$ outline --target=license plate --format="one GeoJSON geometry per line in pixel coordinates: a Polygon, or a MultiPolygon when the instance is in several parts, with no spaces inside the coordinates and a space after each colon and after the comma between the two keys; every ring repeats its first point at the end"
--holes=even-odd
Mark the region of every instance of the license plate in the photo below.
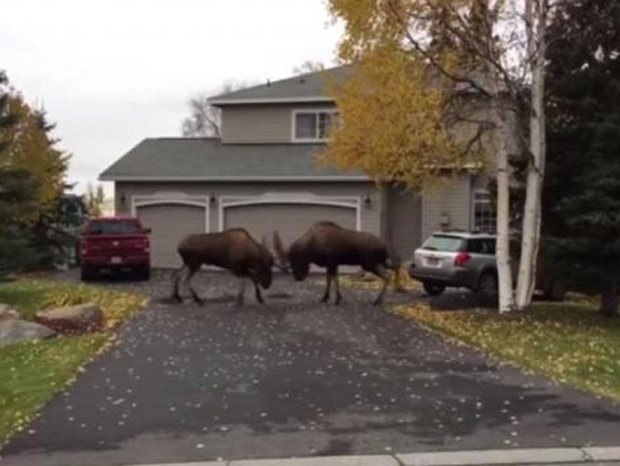
{"type": "Polygon", "coordinates": [[[122,263],[122,258],[117,256],[113,257],[112,256],[110,260],[111,264],[118,264],[122,263]]]}
{"type": "Polygon", "coordinates": [[[426,261],[426,266],[431,267],[440,267],[441,264],[439,259],[437,258],[427,258],[426,261]]]}

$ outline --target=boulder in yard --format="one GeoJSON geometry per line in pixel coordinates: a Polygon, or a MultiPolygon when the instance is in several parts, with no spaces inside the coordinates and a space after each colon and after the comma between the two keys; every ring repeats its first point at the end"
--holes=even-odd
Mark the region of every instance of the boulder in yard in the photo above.
{"type": "Polygon", "coordinates": [[[6,319],[0,321],[0,347],[23,342],[49,338],[57,334],[55,331],[43,325],[19,319],[6,319]]]}
{"type": "Polygon", "coordinates": [[[37,322],[63,334],[79,334],[98,331],[103,328],[104,320],[102,309],[93,303],[79,305],[59,308],[37,312],[35,319],[37,322]]]}
{"type": "Polygon", "coordinates": [[[10,307],[6,304],[2,303],[0,303],[0,321],[12,319],[18,319],[19,317],[19,313],[10,307]]]}

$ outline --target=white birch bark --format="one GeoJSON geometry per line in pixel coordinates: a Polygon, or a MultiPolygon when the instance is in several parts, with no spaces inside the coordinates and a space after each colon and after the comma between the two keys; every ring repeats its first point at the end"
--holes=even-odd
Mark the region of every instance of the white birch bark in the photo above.
{"type": "MultiPolygon", "coordinates": [[[[497,228],[496,255],[498,275],[499,307],[499,312],[504,313],[513,311],[515,307],[513,279],[512,274],[510,251],[509,223],[510,217],[510,172],[505,141],[506,135],[506,117],[499,115],[499,123],[501,127],[498,132],[499,134],[500,144],[496,154],[496,165],[497,171],[496,175],[497,187],[497,228]]],[[[499,110],[500,115],[503,110],[499,110]]]]}
{"type": "Polygon", "coordinates": [[[545,155],[546,149],[544,103],[544,68],[545,46],[546,12],[547,0],[526,0],[526,25],[528,45],[528,55],[532,70],[529,155],[530,159],[528,164],[526,184],[526,195],[522,228],[522,237],[521,252],[516,295],[516,301],[517,309],[523,309],[531,303],[535,285],[537,260],[540,238],[542,184],[544,176],[545,155]]]}
{"type": "Polygon", "coordinates": [[[496,204],[497,211],[496,216],[497,231],[496,248],[496,262],[498,274],[498,309],[501,314],[513,311],[515,307],[513,276],[512,272],[510,250],[510,183],[512,172],[508,159],[507,142],[510,126],[507,111],[501,97],[498,80],[492,77],[491,82],[491,94],[494,98],[494,118],[496,122],[496,128],[494,140],[499,142],[498,146],[495,151],[497,195],[496,204]]]}

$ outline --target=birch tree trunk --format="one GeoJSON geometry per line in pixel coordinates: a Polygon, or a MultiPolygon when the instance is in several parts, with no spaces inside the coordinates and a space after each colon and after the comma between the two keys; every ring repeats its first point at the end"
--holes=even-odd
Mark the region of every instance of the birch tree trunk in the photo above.
{"type": "Polygon", "coordinates": [[[540,239],[541,219],[541,198],[544,173],[546,147],[544,101],[544,71],[547,0],[526,0],[526,25],[528,45],[528,54],[532,72],[531,97],[529,158],[526,183],[526,195],[522,228],[522,237],[521,252],[516,295],[516,307],[521,310],[531,303],[535,286],[537,259],[540,239]]]}
{"type": "Polygon", "coordinates": [[[496,253],[498,276],[499,302],[499,312],[504,313],[513,311],[515,307],[513,281],[511,265],[509,228],[510,222],[510,172],[505,142],[506,134],[506,119],[502,116],[500,116],[501,131],[499,131],[501,143],[496,155],[497,175],[496,173],[497,189],[497,230],[496,253]]]}

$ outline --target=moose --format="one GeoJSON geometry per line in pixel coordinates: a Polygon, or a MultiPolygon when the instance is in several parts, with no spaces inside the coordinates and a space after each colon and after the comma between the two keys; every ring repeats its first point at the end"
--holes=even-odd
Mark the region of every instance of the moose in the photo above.
{"type": "Polygon", "coordinates": [[[182,301],[179,290],[183,276],[195,302],[202,304],[203,300],[198,295],[191,284],[191,278],[200,268],[202,264],[219,266],[230,271],[236,276],[241,278],[240,288],[237,297],[237,304],[242,305],[244,300],[246,277],[253,281],[257,302],[264,304],[260,288],[267,289],[272,285],[272,269],[274,265],[274,257],[264,245],[259,243],[243,228],[232,228],[218,233],[189,234],[178,244],[177,251],[183,260],[183,265],[176,275],[174,283],[173,300],[182,301]]]}
{"type": "Polygon", "coordinates": [[[284,270],[292,270],[293,277],[298,281],[302,281],[308,276],[311,263],[326,268],[326,287],[322,300],[325,304],[330,298],[332,280],[335,284],[336,294],[335,304],[339,305],[342,299],[338,278],[338,266],[343,265],[359,265],[364,270],[370,272],[383,279],[383,285],[373,304],[381,304],[387,288],[390,276],[390,269],[398,268],[396,263],[388,264],[389,253],[386,244],[379,238],[369,233],[346,229],[333,222],[324,221],[313,224],[302,236],[292,243],[288,249],[284,247],[277,231],[273,235],[273,243],[278,261],[278,267],[284,270]]]}

